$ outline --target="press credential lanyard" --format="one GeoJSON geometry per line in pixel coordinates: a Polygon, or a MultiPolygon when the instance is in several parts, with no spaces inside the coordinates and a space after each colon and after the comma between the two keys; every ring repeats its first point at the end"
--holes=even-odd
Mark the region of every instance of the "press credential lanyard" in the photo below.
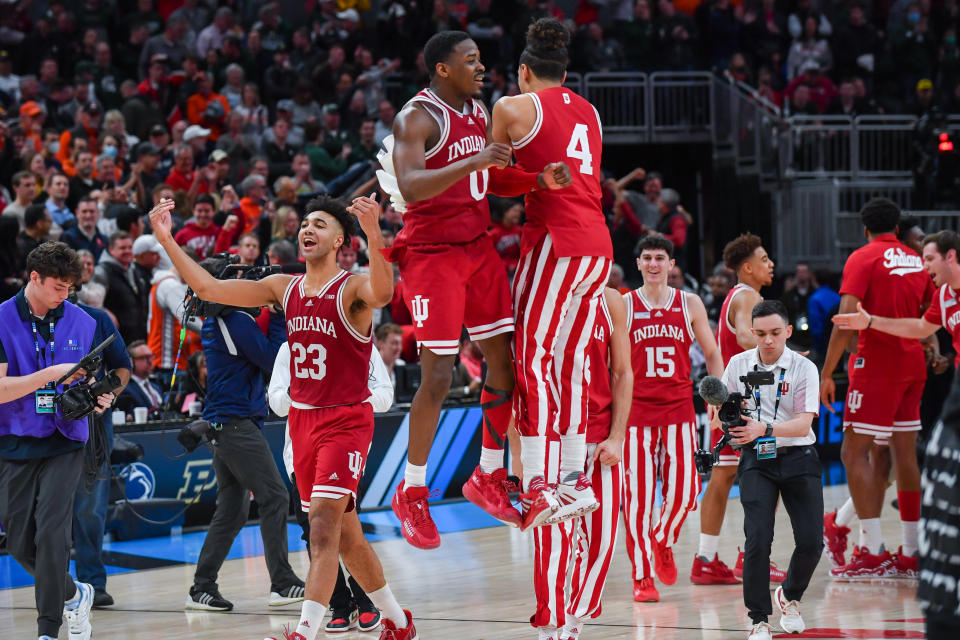
{"type": "MultiPolygon", "coordinates": [[[[785,374],[785,368],[780,367],[780,373],[776,396],[773,418],[771,422],[775,421],[777,416],[779,406],[781,399],[785,374]]],[[[758,386],[754,391],[757,410],[758,421],[762,421],[761,408],[761,398],[758,386]]],[[[754,365],[754,371],[758,371],[758,365],[754,365]]]]}

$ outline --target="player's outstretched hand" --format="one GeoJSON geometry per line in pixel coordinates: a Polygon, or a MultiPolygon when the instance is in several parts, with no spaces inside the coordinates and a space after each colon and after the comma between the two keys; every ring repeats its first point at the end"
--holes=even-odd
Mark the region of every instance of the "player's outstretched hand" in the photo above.
{"type": "Polygon", "coordinates": [[[491,143],[480,152],[473,156],[475,164],[475,170],[481,171],[492,167],[504,169],[510,162],[512,155],[512,151],[510,146],[504,143],[491,143]]]}
{"type": "Polygon", "coordinates": [[[861,303],[857,302],[857,313],[837,314],[833,316],[832,321],[838,328],[848,330],[862,330],[866,329],[870,322],[871,317],[863,308],[861,303]]]}
{"type": "Polygon", "coordinates": [[[346,208],[348,212],[357,217],[358,223],[369,239],[372,231],[379,228],[379,221],[381,214],[381,207],[371,196],[362,196],[354,199],[350,205],[346,208]]]}
{"type": "Polygon", "coordinates": [[[174,200],[164,198],[157,203],[149,213],[153,233],[156,239],[162,243],[167,239],[171,237],[172,223],[171,212],[175,206],[174,200]]]}
{"type": "Polygon", "coordinates": [[[572,177],[568,166],[561,161],[556,163],[551,163],[545,166],[541,174],[546,188],[553,190],[564,188],[572,184],[572,177]]]}

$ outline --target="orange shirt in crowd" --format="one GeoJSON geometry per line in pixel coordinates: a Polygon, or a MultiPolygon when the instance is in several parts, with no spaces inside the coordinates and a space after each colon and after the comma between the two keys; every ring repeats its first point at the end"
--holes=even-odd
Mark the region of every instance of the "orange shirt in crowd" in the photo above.
{"type": "Polygon", "coordinates": [[[221,134],[222,126],[220,123],[214,124],[205,122],[203,115],[210,103],[214,101],[219,101],[223,108],[225,115],[229,114],[229,103],[225,97],[212,91],[209,96],[205,97],[198,93],[190,96],[187,101],[187,118],[190,123],[202,126],[211,130],[209,138],[216,141],[221,134]]]}

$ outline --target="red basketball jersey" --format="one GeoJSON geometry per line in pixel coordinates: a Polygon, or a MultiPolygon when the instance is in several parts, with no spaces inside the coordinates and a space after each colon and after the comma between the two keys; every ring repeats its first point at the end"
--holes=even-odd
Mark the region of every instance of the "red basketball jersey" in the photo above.
{"type": "Polygon", "coordinates": [[[631,426],[661,426],[689,421],[693,410],[690,350],[694,337],[690,323],[686,297],[680,290],[672,289],[668,302],[662,307],[653,307],[637,288],[624,296],[627,307],[631,358],[634,374],[634,386],[630,422],[631,426]]]}
{"type": "Polygon", "coordinates": [[[954,349],[956,351],[955,366],[960,369],[960,302],[957,291],[952,289],[948,284],[944,284],[934,296],[931,304],[924,315],[925,320],[933,324],[938,324],[945,328],[951,336],[954,349]]]}
{"type": "Polygon", "coordinates": [[[610,350],[613,325],[605,298],[602,293],[599,300],[597,317],[593,332],[593,338],[587,347],[586,356],[585,376],[588,389],[588,408],[587,443],[598,443],[609,437],[612,413],[612,394],[609,368],[611,363],[610,350]]]}
{"type": "Polygon", "coordinates": [[[371,335],[362,336],[350,323],[343,309],[342,296],[344,285],[352,275],[341,270],[315,296],[304,295],[304,275],[290,281],[284,297],[284,307],[290,351],[290,395],[294,406],[304,409],[360,404],[371,395],[368,387],[369,367],[372,346],[371,335]]]}
{"type": "MultiPolygon", "coordinates": [[[[398,241],[409,244],[460,244],[470,242],[485,233],[490,223],[490,213],[486,195],[489,178],[488,169],[471,174],[452,185],[439,195],[415,202],[407,202],[407,210],[403,215],[403,227],[398,234],[398,241]]],[[[467,100],[462,113],[457,111],[444,102],[430,89],[423,89],[409,101],[419,103],[438,123],[441,133],[439,140],[425,155],[425,169],[430,170],[441,169],[484,150],[487,143],[487,118],[481,106],[476,100],[467,100]]]]}
{"type": "Polygon", "coordinates": [[[741,283],[739,283],[729,291],[723,303],[721,308],[717,331],[718,335],[718,343],[724,367],[726,366],[731,358],[744,350],[737,341],[735,329],[730,323],[728,314],[730,305],[736,295],[745,290],[752,290],[751,286],[741,283]]]}
{"type": "Polygon", "coordinates": [[[556,87],[529,94],[537,110],[536,124],[528,134],[512,144],[518,167],[528,172],[541,172],[546,164],[563,161],[569,166],[573,181],[571,186],[558,190],[537,190],[525,194],[525,210],[527,221],[523,228],[521,253],[529,252],[547,232],[551,237],[556,257],[589,256],[602,256],[612,260],[612,242],[601,207],[600,169],[602,150],[602,126],[597,111],[591,103],[567,88],[556,87]]]}

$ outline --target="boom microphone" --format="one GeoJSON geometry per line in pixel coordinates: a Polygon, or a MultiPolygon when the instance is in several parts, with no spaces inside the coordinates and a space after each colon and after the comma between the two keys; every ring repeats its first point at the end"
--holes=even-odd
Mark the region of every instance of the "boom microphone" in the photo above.
{"type": "Polygon", "coordinates": [[[717,377],[708,375],[703,378],[699,385],[699,395],[708,405],[720,406],[729,398],[729,392],[725,384],[717,377]]]}

